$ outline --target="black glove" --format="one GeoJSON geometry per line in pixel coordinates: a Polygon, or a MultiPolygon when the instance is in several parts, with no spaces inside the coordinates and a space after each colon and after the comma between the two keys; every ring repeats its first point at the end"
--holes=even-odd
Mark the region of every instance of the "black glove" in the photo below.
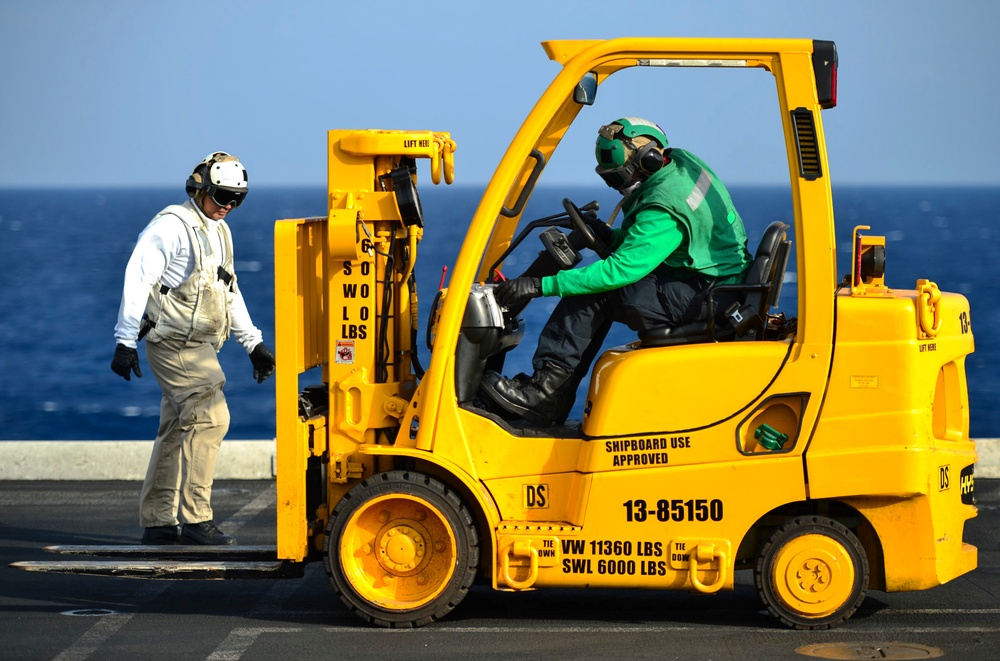
{"type": "Polygon", "coordinates": [[[588,225],[594,233],[596,239],[602,243],[605,247],[610,248],[613,240],[613,230],[603,221],[595,216],[591,219],[585,217],[588,225]]]}
{"type": "Polygon", "coordinates": [[[249,357],[253,365],[253,376],[259,384],[264,381],[274,372],[275,366],[275,357],[273,352],[262,342],[256,345],[249,355],[249,357]]]}
{"type": "Polygon", "coordinates": [[[127,381],[130,381],[131,373],[134,372],[138,379],[142,377],[140,368],[137,349],[128,347],[120,343],[116,347],[111,366],[112,370],[127,381]]]}
{"type": "Polygon", "coordinates": [[[495,297],[499,305],[509,310],[521,307],[530,300],[541,295],[541,279],[537,277],[518,277],[499,283],[494,290],[495,297]]]}

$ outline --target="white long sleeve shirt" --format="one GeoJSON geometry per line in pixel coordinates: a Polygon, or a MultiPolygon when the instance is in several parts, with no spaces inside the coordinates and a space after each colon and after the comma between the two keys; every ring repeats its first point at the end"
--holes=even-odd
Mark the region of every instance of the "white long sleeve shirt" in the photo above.
{"type": "MultiPolygon", "coordinates": [[[[172,289],[184,282],[194,272],[195,258],[188,233],[182,220],[173,214],[164,214],[153,219],[140,234],[126,268],[121,302],[115,332],[115,341],[131,348],[136,348],[140,322],[152,287],[159,282],[172,289]]],[[[236,282],[231,310],[231,334],[249,353],[262,339],[262,333],[253,323],[243,297],[236,282]]],[[[205,251],[219,255],[224,252],[219,231],[209,231],[210,244],[205,251]]],[[[209,219],[191,199],[183,205],[194,210],[213,230],[221,221],[209,219]]]]}

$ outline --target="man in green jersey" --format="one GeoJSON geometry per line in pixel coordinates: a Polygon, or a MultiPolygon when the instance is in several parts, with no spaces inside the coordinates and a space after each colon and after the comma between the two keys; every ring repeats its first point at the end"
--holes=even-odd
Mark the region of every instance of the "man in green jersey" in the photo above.
{"type": "Polygon", "coordinates": [[[515,309],[536,296],[560,296],[560,300],[541,333],[533,361],[534,375],[505,378],[490,370],[484,375],[483,392],[504,410],[539,426],[562,424],[572,407],[577,386],[586,374],[612,323],[619,320],[638,332],[656,327],[679,326],[698,317],[705,292],[710,285],[740,282],[751,262],[744,226],[724,185],[701,159],[687,151],[669,147],[667,138],[658,126],[641,118],[625,117],[600,128],[596,144],[597,174],[625,196],[623,226],[614,230],[598,222],[599,237],[612,254],[581,269],[559,271],[555,276],[514,278],[498,284],[494,292],[499,305],[515,309]]]}

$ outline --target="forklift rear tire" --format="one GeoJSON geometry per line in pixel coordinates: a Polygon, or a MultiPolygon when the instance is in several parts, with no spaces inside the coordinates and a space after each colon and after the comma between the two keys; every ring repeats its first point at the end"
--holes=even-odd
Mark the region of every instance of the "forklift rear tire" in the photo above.
{"type": "Polygon", "coordinates": [[[385,627],[419,627],[443,617],[456,607],[468,592],[475,578],[479,558],[478,535],[471,513],[456,493],[436,478],[412,471],[390,471],[365,479],[347,493],[334,509],[326,530],[324,563],[333,589],[347,606],[364,620],[385,627]]]}
{"type": "Polygon", "coordinates": [[[792,518],[776,530],[763,546],[755,567],[754,578],[759,595],[770,612],[787,626],[797,629],[828,629],[839,625],[853,614],[864,599],[869,582],[869,565],[864,549],[857,537],[845,526],[827,517],[810,515],[792,518]]]}

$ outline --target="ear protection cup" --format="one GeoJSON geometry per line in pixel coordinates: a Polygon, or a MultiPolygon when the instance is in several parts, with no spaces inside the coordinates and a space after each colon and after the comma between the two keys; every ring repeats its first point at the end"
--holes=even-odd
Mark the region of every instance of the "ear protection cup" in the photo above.
{"type": "Polygon", "coordinates": [[[186,193],[188,197],[194,197],[197,191],[203,188],[203,179],[201,175],[202,166],[198,166],[192,174],[188,178],[186,182],[186,193]]]}
{"type": "Polygon", "coordinates": [[[658,144],[653,140],[640,147],[631,160],[638,166],[640,171],[647,175],[652,174],[662,168],[663,164],[663,155],[657,151],[658,144]]]}

